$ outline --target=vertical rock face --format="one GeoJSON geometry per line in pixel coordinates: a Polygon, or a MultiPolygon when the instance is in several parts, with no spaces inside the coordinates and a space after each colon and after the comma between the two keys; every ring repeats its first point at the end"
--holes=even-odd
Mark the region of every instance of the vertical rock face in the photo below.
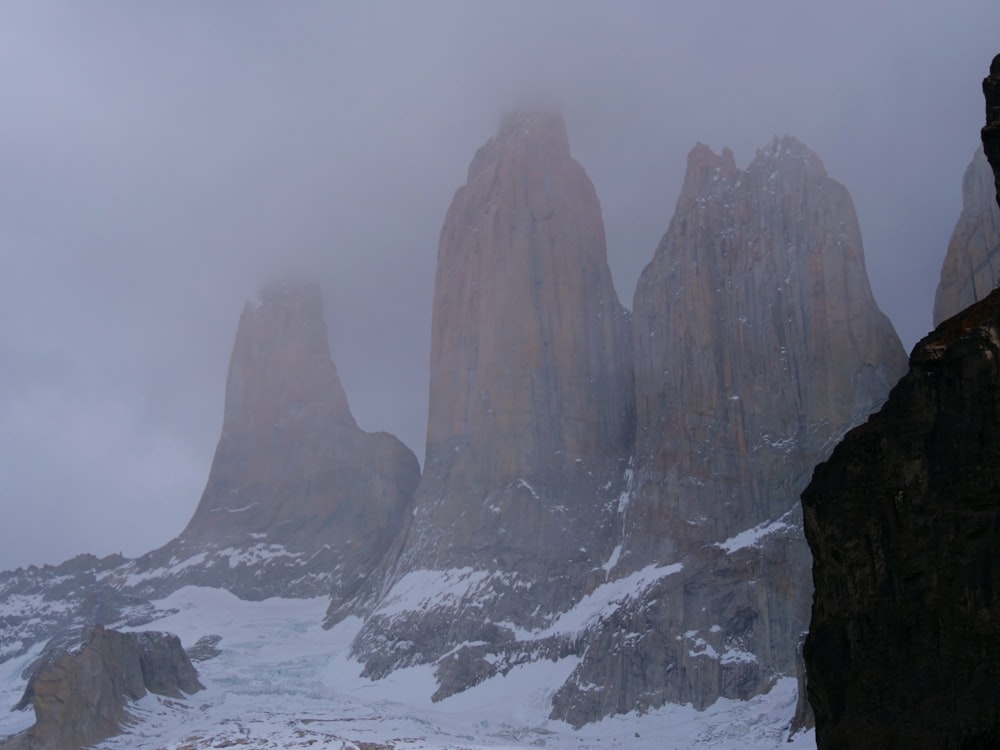
{"type": "Polygon", "coordinates": [[[1000,207],[997,203],[994,173],[982,149],[978,149],[964,174],[962,189],[963,209],[952,235],[942,267],[934,305],[934,325],[936,326],[969,305],[986,297],[1000,282],[1000,207]]]}
{"type": "Polygon", "coordinates": [[[228,374],[223,428],[204,494],[188,526],[174,542],[138,560],[124,583],[147,595],[189,584],[223,586],[244,597],[316,595],[332,592],[335,599],[351,594],[383,557],[401,526],[419,478],[419,466],[411,451],[390,434],[366,434],[355,423],[329,352],[319,290],[316,285],[281,283],[263,289],[259,302],[248,304],[240,320],[228,374]]]}
{"type": "Polygon", "coordinates": [[[501,621],[523,627],[537,627],[579,595],[604,558],[615,495],[634,434],[629,323],[614,291],[606,257],[604,230],[597,195],[583,168],[572,158],[562,117],[545,110],[507,114],[496,136],[475,154],[466,184],[456,192],[441,231],[433,313],[429,418],[425,471],[417,492],[412,520],[381,588],[382,604],[374,610],[356,645],[372,674],[402,663],[431,660],[464,639],[491,642],[510,637],[510,629],[484,623],[501,621]],[[421,599],[406,598],[421,575],[441,596],[421,599]],[[397,646],[386,664],[377,655],[384,640],[414,644],[410,650],[397,646]]]}
{"type": "Polygon", "coordinates": [[[626,556],[667,561],[697,545],[722,540],[793,509],[815,463],[847,429],[879,405],[905,370],[905,354],[890,322],[878,309],[867,281],[860,232],[846,188],[829,178],[817,155],[787,135],[759,152],[746,171],[737,170],[730,151],[716,157],[705,145],[694,148],[675,216],[651,264],[643,271],[636,293],[633,320],[637,403],[636,488],[628,516],[626,556]]]}
{"type": "Polygon", "coordinates": [[[500,547],[500,566],[581,560],[580,545],[596,553],[594,486],[618,474],[632,434],[631,365],[627,320],[613,287],[607,262],[603,224],[597,195],[582,167],[572,158],[562,117],[548,112],[514,112],[505,118],[496,137],[478,151],[469,169],[468,183],[457,191],[441,232],[434,300],[426,471],[419,490],[414,523],[403,556],[407,566],[447,567],[475,563],[492,567],[500,547]]]}
{"type": "Polygon", "coordinates": [[[37,723],[24,734],[4,744],[4,750],[74,750],[117,734],[130,720],[127,702],[139,700],[149,692],[176,698],[202,690],[196,672],[176,636],[157,632],[123,633],[96,626],[85,644],[76,652],[63,654],[43,667],[30,684],[37,723]]]}
{"type": "Polygon", "coordinates": [[[805,653],[819,748],[917,747],[926,748],[996,747],[1000,741],[1000,718],[996,706],[996,685],[1000,683],[1000,610],[995,593],[1000,589],[1000,558],[996,553],[1000,523],[1000,291],[943,323],[913,350],[910,369],[880,412],[848,435],[825,464],[820,465],[802,498],[806,531],[814,558],[815,597],[805,653]]]}
{"type": "Polygon", "coordinates": [[[983,89],[986,107],[986,122],[981,135],[985,153],[994,171],[997,203],[1000,207],[1000,55],[996,55],[992,61],[989,75],[983,80],[983,89]]]}
{"type": "MultiPolygon", "coordinates": [[[[818,748],[986,748],[1000,745],[1000,715],[997,711],[996,686],[1000,681],[1000,660],[995,647],[1000,637],[1000,558],[996,555],[1000,522],[1000,290],[993,293],[949,318],[913,349],[909,370],[878,413],[847,435],[828,461],[818,467],[802,498],[806,534],[813,554],[815,591],[810,628],[805,647],[809,699],[816,718],[818,748]]],[[[986,82],[987,123],[982,136],[987,155],[996,154],[1000,106],[1000,56],[995,57],[986,82]]],[[[992,159],[998,205],[1000,201],[1000,160],[992,159]]]]}
{"type": "Polygon", "coordinates": [[[623,601],[614,615],[586,633],[583,661],[554,700],[554,716],[579,724],[605,714],[682,701],[703,708],[721,697],[746,698],[768,689],[777,675],[794,673],[797,641],[807,625],[810,592],[807,550],[796,500],[814,465],[845,431],[879,405],[905,368],[905,353],[890,323],[878,309],[869,288],[857,220],[846,189],[828,177],[818,157],[798,141],[785,136],[759,152],[745,172],[738,169],[728,149],[718,156],[700,144],[690,153],[684,186],[669,228],[637,288],[633,316],[637,423],[633,486],[622,497],[622,552],[611,557],[612,576],[651,576],[656,580],[623,601]]]}

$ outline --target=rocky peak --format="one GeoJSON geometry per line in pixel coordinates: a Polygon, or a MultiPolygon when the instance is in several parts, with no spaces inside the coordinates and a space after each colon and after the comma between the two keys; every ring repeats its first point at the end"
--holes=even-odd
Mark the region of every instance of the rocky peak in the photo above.
{"type": "Polygon", "coordinates": [[[517,111],[504,116],[498,133],[475,154],[466,184],[456,192],[440,234],[432,325],[429,415],[425,472],[415,497],[413,516],[395,559],[369,601],[374,610],[355,646],[373,674],[413,661],[431,661],[463,641],[499,642],[512,636],[510,624],[533,628],[567,605],[602,571],[612,512],[633,437],[632,375],[627,315],[617,299],[606,259],[604,228],[596,192],[582,167],[571,157],[562,116],[548,111],[517,111]],[[436,606],[387,607],[419,574],[449,592],[436,606]]]}
{"type": "Polygon", "coordinates": [[[256,302],[248,302],[241,317],[231,358],[226,388],[223,435],[258,434],[269,429],[307,423],[356,427],[336,369],[330,357],[326,326],[322,314],[321,294],[317,283],[276,282],[263,287],[256,302]]]}
{"type": "Polygon", "coordinates": [[[539,168],[571,160],[569,140],[563,116],[556,110],[541,108],[509,110],[501,119],[497,134],[477,151],[470,165],[467,182],[471,184],[491,164],[495,165],[501,161],[540,160],[539,168]]]}
{"type": "Polygon", "coordinates": [[[466,185],[457,191],[441,232],[433,316],[431,385],[427,451],[428,481],[466,457],[454,455],[467,447],[478,452],[490,447],[492,455],[483,455],[484,485],[496,487],[560,463],[607,464],[609,454],[618,455],[631,438],[630,372],[624,311],[617,299],[607,265],[603,224],[596,194],[582,167],[570,156],[562,117],[554,113],[514,112],[504,117],[499,134],[477,153],[466,185]]]}
{"type": "Polygon", "coordinates": [[[962,189],[963,208],[952,234],[942,266],[934,304],[934,325],[936,326],[969,305],[987,296],[1000,281],[1000,209],[995,200],[994,174],[982,148],[978,148],[963,176],[962,189]]]}
{"type": "Polygon", "coordinates": [[[645,583],[579,636],[583,660],[553,699],[553,716],[579,725],[605,714],[659,706],[668,701],[706,707],[721,697],[745,699],[771,688],[776,675],[795,673],[798,637],[806,628],[810,595],[809,559],[796,500],[814,465],[846,430],[880,404],[905,367],[905,355],[890,323],[877,308],[868,285],[858,224],[846,189],[828,177],[818,157],[796,140],[785,137],[760,150],[746,170],[737,170],[730,154],[716,155],[701,144],[691,152],[685,186],[665,237],[639,280],[632,317],[637,411],[634,480],[620,498],[621,537],[606,565],[611,577],[643,578],[645,583]]]}
{"type": "Polygon", "coordinates": [[[724,148],[721,154],[717,154],[707,145],[699,143],[689,152],[680,201],[686,203],[717,191],[723,186],[730,186],[738,180],[739,173],[732,150],[724,148]]]}
{"type": "Polygon", "coordinates": [[[637,397],[636,492],[630,515],[631,554],[639,561],[652,557],[668,561],[689,546],[722,539],[791,510],[812,465],[846,429],[880,403],[905,367],[905,355],[888,319],[878,310],[867,280],[858,221],[846,189],[828,176],[819,158],[799,141],[785,135],[759,151],[746,170],[736,170],[730,153],[717,156],[700,144],[691,152],[685,185],[674,216],[651,264],[643,272],[636,292],[633,317],[637,397]]]}
{"type": "Polygon", "coordinates": [[[192,583],[225,587],[244,597],[315,595],[332,592],[335,598],[352,592],[385,554],[402,523],[420,474],[415,456],[391,434],[362,432],[353,418],[329,350],[319,288],[315,284],[283,282],[264,287],[257,302],[248,303],[241,316],[229,367],[223,428],[204,493],[191,520],[178,539],[130,564],[120,583],[147,597],[192,583]]]}

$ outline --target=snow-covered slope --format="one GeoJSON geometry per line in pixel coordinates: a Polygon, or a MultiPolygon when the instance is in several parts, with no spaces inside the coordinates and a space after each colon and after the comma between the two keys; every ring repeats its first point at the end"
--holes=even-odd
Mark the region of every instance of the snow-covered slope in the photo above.
{"type": "MultiPolygon", "coordinates": [[[[281,748],[578,748],[801,748],[815,746],[810,734],[785,743],[796,697],[794,679],[781,679],[770,693],[748,701],[720,701],[703,713],[686,706],[670,706],[639,716],[633,713],[605,719],[576,732],[565,723],[547,719],[551,697],[578,664],[576,656],[554,661],[544,659],[513,668],[506,676],[490,678],[473,689],[433,704],[428,697],[434,692],[435,678],[430,665],[402,669],[377,682],[360,677],[361,665],[349,657],[349,644],[361,626],[360,619],[347,619],[330,631],[321,627],[327,599],[271,599],[248,603],[221,589],[187,587],[157,603],[160,612],[174,612],[155,622],[157,628],[177,633],[187,647],[206,635],[219,635],[220,655],[197,664],[205,690],[183,701],[149,695],[132,708],[137,723],[125,734],[96,746],[105,750],[199,750],[210,747],[281,748]]],[[[24,684],[19,674],[34,653],[4,663],[0,675],[0,699],[15,703],[24,684]]],[[[30,725],[30,712],[4,712],[0,717],[0,738],[30,725]]],[[[592,614],[600,608],[587,604],[592,614]]]]}

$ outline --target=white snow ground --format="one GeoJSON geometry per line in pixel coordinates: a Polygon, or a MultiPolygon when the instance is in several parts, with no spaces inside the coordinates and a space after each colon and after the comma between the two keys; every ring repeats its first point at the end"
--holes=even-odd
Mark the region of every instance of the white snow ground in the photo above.
{"type": "MultiPolygon", "coordinates": [[[[405,668],[377,682],[359,677],[360,665],[348,656],[348,645],[361,624],[356,618],[325,632],[320,626],[327,604],[326,599],[243,601],[220,589],[187,587],[159,604],[180,611],[147,627],[177,633],[186,647],[204,635],[219,634],[221,655],[196,665],[206,689],[182,701],[149,695],[132,708],[137,722],[123,735],[95,746],[103,750],[198,750],[223,747],[257,748],[410,749],[548,748],[556,750],[710,748],[716,749],[811,748],[816,746],[811,732],[787,742],[787,727],[795,708],[796,690],[794,679],[782,679],[770,693],[747,702],[723,700],[701,713],[687,706],[668,706],[641,716],[634,714],[609,718],[575,731],[564,723],[547,719],[550,698],[576,665],[576,659],[529,664],[434,705],[428,698],[435,688],[431,667],[405,668]]],[[[13,705],[24,686],[18,674],[30,657],[0,665],[0,698],[13,705]]],[[[0,738],[30,725],[31,712],[0,712],[0,738]]]]}

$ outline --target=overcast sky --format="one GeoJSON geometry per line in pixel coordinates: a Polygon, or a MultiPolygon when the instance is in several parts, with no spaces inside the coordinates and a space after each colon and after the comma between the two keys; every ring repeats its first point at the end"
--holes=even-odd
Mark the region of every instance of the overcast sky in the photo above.
{"type": "Polygon", "coordinates": [[[586,168],[602,201],[612,271],[621,301],[631,309],[634,286],[673,214],[687,153],[696,142],[732,147],[741,168],[776,134],[793,134],[819,153],[831,175],[849,188],[860,216],[872,289],[908,349],[930,328],[934,291],[948,239],[960,211],[961,176],[976,146],[985,111],[979,84],[1000,44],[1000,2],[500,2],[51,2],[5,0],[0,12],[0,568],[59,561],[80,552],[140,554],[178,534],[199,502],[221,425],[226,369],[241,307],[272,274],[303,273],[322,283],[331,348],[355,415],[363,429],[393,431],[423,459],[432,289],[439,228],[476,148],[492,136],[502,112],[525,101],[553,101],[563,108],[574,155],[586,168]]]}

